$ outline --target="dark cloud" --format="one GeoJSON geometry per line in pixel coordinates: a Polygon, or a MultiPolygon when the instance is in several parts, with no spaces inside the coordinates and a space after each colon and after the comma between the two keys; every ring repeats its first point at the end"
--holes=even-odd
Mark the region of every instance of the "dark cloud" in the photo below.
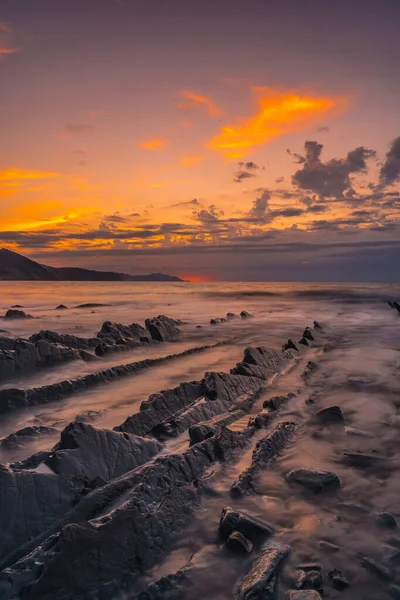
{"type": "Polygon", "coordinates": [[[200,202],[196,199],[192,199],[194,200],[180,202],[170,205],[170,207],[189,206],[200,206],[200,202]]]}
{"type": "Polygon", "coordinates": [[[66,126],[66,131],[71,134],[76,135],[81,135],[89,133],[93,131],[94,127],[88,124],[70,124],[66,126]]]}
{"type": "Polygon", "coordinates": [[[130,214],[130,217],[139,217],[141,216],[140,213],[134,213],[130,214]]]}
{"type": "Polygon", "coordinates": [[[270,193],[268,189],[264,189],[262,193],[259,197],[254,200],[253,205],[251,209],[248,214],[249,217],[260,221],[264,221],[266,220],[269,207],[270,193]]]}
{"type": "Polygon", "coordinates": [[[245,162],[241,161],[242,162],[238,162],[238,164],[241,169],[252,170],[257,170],[261,167],[252,161],[249,161],[245,162]]]}
{"type": "Polygon", "coordinates": [[[318,127],[317,130],[318,132],[325,133],[330,131],[330,128],[327,126],[320,126],[322,127],[318,127]]]}
{"type": "Polygon", "coordinates": [[[224,211],[219,211],[214,205],[210,205],[208,210],[206,209],[202,209],[198,211],[193,212],[194,217],[199,221],[204,224],[212,224],[218,222],[219,218],[224,215],[224,211]]]}
{"type": "Polygon", "coordinates": [[[328,207],[326,205],[322,204],[318,203],[320,204],[314,204],[308,205],[308,207],[306,211],[307,213],[311,213],[318,214],[326,212],[328,209],[328,207]]]}
{"type": "Polygon", "coordinates": [[[281,183],[284,182],[284,177],[282,176],[275,179],[276,184],[277,183],[281,183]]]}
{"type": "Polygon", "coordinates": [[[242,170],[240,171],[238,171],[234,174],[233,181],[237,183],[241,183],[244,179],[255,177],[256,176],[252,173],[242,170]]]}
{"type": "Polygon", "coordinates": [[[129,219],[118,214],[114,214],[112,215],[108,215],[104,216],[104,221],[106,221],[114,223],[124,223],[129,221],[129,219]]]}
{"type": "Polygon", "coordinates": [[[399,181],[400,181],[400,135],[392,143],[386,155],[385,161],[381,168],[380,173],[380,181],[381,185],[385,186],[392,185],[399,181]]]}
{"type": "Polygon", "coordinates": [[[324,146],[315,141],[306,141],[305,146],[305,152],[300,161],[303,165],[302,169],[297,170],[292,177],[292,183],[300,189],[306,191],[315,193],[321,198],[342,198],[345,192],[350,190],[350,197],[352,194],[352,183],[350,178],[350,174],[363,173],[367,171],[367,160],[372,157],[376,156],[376,152],[361,146],[349,152],[345,159],[332,159],[325,163],[321,161],[321,154],[324,146]]]}

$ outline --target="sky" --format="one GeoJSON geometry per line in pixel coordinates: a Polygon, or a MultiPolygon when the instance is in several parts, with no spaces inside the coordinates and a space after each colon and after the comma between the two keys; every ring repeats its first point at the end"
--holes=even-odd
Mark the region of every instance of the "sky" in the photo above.
{"type": "Polygon", "coordinates": [[[198,281],[398,281],[400,273],[400,95],[399,42],[400,0],[126,0],[0,0],[0,245],[52,266],[77,266],[137,274],[163,272],[198,281]]]}

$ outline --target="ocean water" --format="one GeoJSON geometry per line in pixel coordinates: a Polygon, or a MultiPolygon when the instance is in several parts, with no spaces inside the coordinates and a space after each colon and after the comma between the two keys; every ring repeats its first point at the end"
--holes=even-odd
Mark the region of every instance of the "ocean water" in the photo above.
{"type": "MultiPolygon", "coordinates": [[[[52,425],[60,431],[81,412],[100,409],[104,411],[94,425],[111,429],[139,410],[140,403],[151,394],[183,382],[201,379],[206,371],[229,371],[242,357],[246,346],[269,346],[278,349],[289,337],[298,341],[304,328],[316,320],[324,326],[320,344],[307,352],[307,358],[318,363],[318,370],[305,387],[298,368],[276,379],[252,411],[258,412],[265,397],[282,393],[299,392],[294,400],[277,420],[293,420],[302,425],[295,441],[281,456],[274,468],[261,475],[256,495],[233,501],[229,495],[230,486],[241,471],[249,465],[254,444],[232,465],[222,468],[214,482],[216,495],[207,499],[188,530],[183,533],[172,553],[141,581],[143,586],[153,579],[177,570],[196,552],[204,552],[204,568],[197,576],[190,597],[224,600],[232,597],[232,584],[237,576],[237,563],[216,550],[216,534],[221,509],[228,504],[270,521],[276,528],[276,537],[291,545],[292,553],[282,577],[279,593],[283,599],[297,563],[318,561],[325,573],[333,568],[343,569],[352,586],[340,594],[327,585],[326,598],[375,600],[388,597],[389,585],[361,566],[360,553],[386,563],[390,553],[400,547],[400,536],[377,525],[376,512],[389,511],[400,520],[400,445],[400,314],[388,307],[387,300],[400,299],[400,284],[202,283],[12,283],[0,282],[0,315],[17,303],[35,319],[20,321],[0,321],[1,336],[27,337],[42,329],[88,337],[96,334],[105,320],[128,324],[161,314],[184,320],[180,340],[109,356],[98,363],[74,362],[32,373],[11,381],[0,382],[0,387],[35,387],[79,376],[114,365],[178,353],[188,349],[225,341],[223,345],[156,366],[137,375],[72,396],[62,401],[15,413],[1,419],[0,438],[30,424],[52,425]],[[339,495],[306,496],[288,486],[284,477],[292,468],[311,466],[334,470],[342,480],[339,495]],[[321,430],[313,421],[316,409],[338,404],[343,411],[347,425],[367,432],[370,437],[351,436],[337,430],[321,430]],[[355,450],[383,455],[384,465],[363,470],[349,467],[339,459],[343,450],[355,450]],[[210,325],[209,319],[247,310],[254,318],[232,320],[216,326],[210,325]],[[339,545],[340,551],[334,554],[321,553],[318,544],[321,539],[339,545]],[[104,304],[93,308],[75,308],[82,303],[104,304]],[[70,307],[65,311],[54,310],[60,303],[70,307]]],[[[14,451],[1,453],[0,462],[7,463],[27,457],[39,450],[50,448],[59,438],[58,434],[37,441],[14,451]]],[[[186,450],[188,444],[187,433],[168,442],[165,452],[186,450]]],[[[247,418],[231,427],[239,429],[247,423],[247,418]]],[[[396,569],[397,557],[390,566],[396,569]]],[[[257,439],[267,434],[262,430],[257,439]]]]}

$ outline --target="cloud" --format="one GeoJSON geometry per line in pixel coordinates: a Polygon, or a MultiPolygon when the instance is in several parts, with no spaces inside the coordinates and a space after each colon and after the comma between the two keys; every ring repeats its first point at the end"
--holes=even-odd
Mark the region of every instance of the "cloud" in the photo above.
{"type": "Polygon", "coordinates": [[[269,209],[269,202],[271,196],[269,190],[265,189],[259,197],[254,200],[253,205],[251,209],[248,213],[248,216],[253,219],[261,221],[266,221],[267,213],[269,209]]]}
{"type": "Polygon", "coordinates": [[[179,165],[185,168],[189,168],[194,166],[196,165],[204,159],[204,156],[200,155],[196,155],[198,156],[185,156],[180,158],[179,161],[179,165]]]}
{"type": "Polygon", "coordinates": [[[105,110],[101,109],[89,109],[87,112],[87,113],[90,118],[94,118],[100,116],[109,116],[112,114],[111,113],[105,110]]]}
{"type": "Polygon", "coordinates": [[[249,172],[247,171],[241,170],[239,171],[238,171],[234,174],[233,181],[237,183],[241,183],[244,179],[255,177],[255,174],[249,172]]]}
{"type": "Polygon", "coordinates": [[[282,176],[275,179],[276,184],[277,183],[283,183],[284,181],[284,177],[282,176]]]}
{"type": "Polygon", "coordinates": [[[200,206],[200,202],[196,199],[192,199],[194,200],[180,202],[170,205],[170,207],[191,206],[191,207],[196,206],[200,206]]]}
{"type": "Polygon", "coordinates": [[[4,60],[2,59],[7,55],[11,55],[22,51],[22,47],[10,47],[0,45],[0,60],[4,60]]]}
{"type": "Polygon", "coordinates": [[[324,146],[314,141],[306,141],[304,146],[305,152],[304,156],[299,156],[299,162],[303,163],[303,167],[294,173],[292,177],[292,183],[300,189],[317,194],[321,198],[342,198],[346,190],[352,190],[352,186],[350,174],[363,173],[367,172],[367,160],[376,156],[376,152],[361,146],[348,153],[345,159],[332,159],[325,163],[321,162],[321,154],[324,146]]]}
{"type": "Polygon", "coordinates": [[[220,128],[220,133],[208,142],[208,147],[219,152],[224,156],[230,159],[240,158],[258,146],[262,146],[281,135],[298,131],[324,117],[335,116],[344,110],[348,104],[344,98],[337,98],[302,96],[293,92],[284,92],[267,88],[259,87],[253,88],[258,104],[258,112],[250,118],[237,119],[235,123],[225,125],[220,128]]]}
{"type": "Polygon", "coordinates": [[[330,131],[330,128],[326,126],[322,126],[317,128],[317,131],[321,133],[325,133],[330,131]]]}
{"type": "Polygon", "coordinates": [[[204,209],[197,211],[193,212],[194,217],[204,225],[210,224],[218,222],[219,218],[224,215],[224,211],[219,211],[214,205],[210,205],[208,210],[204,209]]]}
{"type": "Polygon", "coordinates": [[[245,162],[242,161],[238,162],[238,164],[242,169],[251,170],[257,170],[261,167],[252,161],[249,161],[245,162]]]}
{"type": "Polygon", "coordinates": [[[164,138],[153,138],[139,143],[139,147],[146,150],[153,151],[161,151],[165,149],[168,143],[168,140],[164,138]]]}
{"type": "Polygon", "coordinates": [[[40,180],[51,179],[56,178],[61,176],[61,173],[43,171],[33,170],[15,169],[11,168],[0,171],[0,183],[20,183],[31,180],[40,180]]]}
{"type": "Polygon", "coordinates": [[[400,180],[400,135],[392,142],[388,152],[387,152],[384,164],[382,166],[380,172],[380,182],[382,186],[386,186],[394,184],[400,180]]]}
{"type": "Polygon", "coordinates": [[[182,99],[177,105],[178,108],[182,110],[190,110],[194,109],[203,111],[210,116],[215,117],[221,116],[223,113],[221,109],[216,106],[212,99],[206,96],[200,95],[194,92],[187,90],[182,90],[180,93],[182,99]]]}
{"type": "Polygon", "coordinates": [[[65,129],[68,134],[75,135],[82,135],[90,133],[94,130],[93,126],[89,124],[68,124],[65,129]]]}
{"type": "Polygon", "coordinates": [[[8,34],[13,32],[13,30],[11,26],[3,21],[0,21],[0,33],[3,34],[8,34]]]}

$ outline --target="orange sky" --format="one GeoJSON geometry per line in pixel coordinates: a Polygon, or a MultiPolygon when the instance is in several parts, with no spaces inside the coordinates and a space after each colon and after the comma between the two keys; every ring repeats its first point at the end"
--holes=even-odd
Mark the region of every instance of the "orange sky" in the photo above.
{"type": "MultiPolygon", "coordinates": [[[[396,219],[391,205],[377,196],[379,174],[391,143],[399,133],[394,127],[398,108],[390,89],[392,79],[378,92],[371,78],[385,75],[377,61],[363,67],[334,44],[334,31],[320,31],[312,41],[305,37],[307,16],[323,27],[325,15],[306,10],[291,23],[278,10],[243,16],[249,27],[241,31],[239,6],[234,2],[227,20],[216,10],[206,44],[200,43],[211,7],[206,1],[200,14],[192,3],[174,23],[157,1],[158,14],[145,7],[134,11],[131,3],[101,0],[92,27],[93,3],[85,0],[80,8],[64,2],[61,20],[49,0],[42,0],[36,9],[26,0],[22,0],[17,11],[9,1],[0,15],[0,75],[5,84],[0,110],[5,143],[0,153],[0,233],[3,245],[33,255],[70,256],[93,267],[93,251],[149,251],[205,245],[221,245],[251,238],[256,241],[269,232],[283,232],[286,237],[296,229],[309,233],[311,241],[324,226],[328,236],[349,228],[366,233],[396,219]],[[307,156],[306,139],[323,144],[323,149],[309,162],[307,156]],[[349,153],[360,147],[366,149],[359,166],[349,153]],[[311,53],[321,38],[325,43],[324,55],[311,53]],[[243,38],[239,46],[229,47],[238,31],[243,38]],[[261,40],[262,24],[270,28],[266,40],[261,40]],[[298,19],[304,19],[305,30],[294,29],[298,19]],[[375,185],[375,198],[369,196],[375,185]]],[[[350,22],[342,34],[345,48],[352,42],[350,22]]],[[[400,189],[396,178],[384,189],[392,192],[400,189]]],[[[362,33],[356,35],[358,46],[369,43],[362,33]]],[[[179,270],[188,274],[196,266],[180,265],[179,270]]],[[[204,266],[201,277],[217,277],[204,266]]],[[[339,23],[340,14],[330,7],[331,17],[339,23]]],[[[391,43],[391,32],[386,30],[386,51],[391,43]]],[[[380,13],[382,30],[390,21],[380,13]]],[[[250,2],[261,9],[258,0],[250,2]]]]}

